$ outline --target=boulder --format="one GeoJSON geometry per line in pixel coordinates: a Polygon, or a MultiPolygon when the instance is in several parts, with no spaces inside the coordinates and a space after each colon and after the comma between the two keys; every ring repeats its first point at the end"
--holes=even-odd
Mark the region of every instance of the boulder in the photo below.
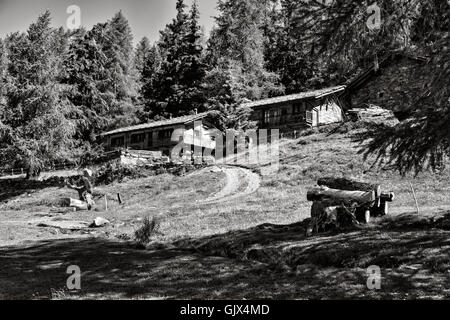
{"type": "Polygon", "coordinates": [[[111,223],[107,220],[101,217],[96,217],[90,226],[92,228],[96,228],[105,226],[111,223]]]}

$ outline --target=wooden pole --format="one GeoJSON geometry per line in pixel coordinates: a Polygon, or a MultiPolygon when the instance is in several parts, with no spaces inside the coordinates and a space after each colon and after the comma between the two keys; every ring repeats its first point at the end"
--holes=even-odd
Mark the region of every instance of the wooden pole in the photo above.
{"type": "Polygon", "coordinates": [[[121,193],[117,193],[117,196],[119,204],[122,204],[122,200],[120,194],[121,193]]]}
{"type": "Polygon", "coordinates": [[[410,185],[414,199],[416,207],[417,213],[418,215],[420,212],[417,199],[415,192],[415,191],[411,182],[410,181],[410,185]]]}
{"type": "Polygon", "coordinates": [[[105,193],[104,197],[105,205],[105,211],[108,211],[108,207],[107,196],[105,193]]]}

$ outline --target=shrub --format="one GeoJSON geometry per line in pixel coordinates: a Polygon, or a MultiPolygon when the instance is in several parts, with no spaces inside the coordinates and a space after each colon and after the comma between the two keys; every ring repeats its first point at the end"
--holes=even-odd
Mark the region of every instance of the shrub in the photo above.
{"type": "Polygon", "coordinates": [[[109,162],[105,165],[100,167],[97,171],[95,175],[95,184],[103,184],[107,185],[117,181],[122,182],[126,178],[130,178],[132,179],[146,177],[145,171],[147,171],[142,169],[144,168],[138,167],[126,166],[117,161],[112,161],[114,162],[109,162]]]}
{"type": "Polygon", "coordinates": [[[151,221],[147,216],[143,221],[141,226],[135,231],[134,237],[137,244],[138,248],[145,248],[146,246],[150,241],[152,236],[156,234],[158,230],[160,225],[156,218],[152,218],[151,221]]]}
{"type": "Polygon", "coordinates": [[[95,174],[95,184],[100,185],[102,184],[107,185],[116,182],[123,182],[125,178],[132,179],[146,178],[147,177],[169,173],[176,175],[182,175],[191,171],[204,167],[204,165],[178,164],[168,163],[158,163],[151,165],[143,165],[139,166],[125,165],[121,164],[120,161],[111,161],[98,168],[95,174]]]}

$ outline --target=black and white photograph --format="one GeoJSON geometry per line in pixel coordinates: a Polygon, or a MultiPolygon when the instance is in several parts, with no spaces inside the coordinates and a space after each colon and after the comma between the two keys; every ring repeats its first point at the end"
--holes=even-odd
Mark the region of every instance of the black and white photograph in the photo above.
{"type": "Polygon", "coordinates": [[[281,318],[273,304],[281,301],[354,300],[450,300],[450,0],[7,0],[0,0],[0,300],[137,300],[181,303],[167,307],[169,319],[264,319],[281,318]]]}

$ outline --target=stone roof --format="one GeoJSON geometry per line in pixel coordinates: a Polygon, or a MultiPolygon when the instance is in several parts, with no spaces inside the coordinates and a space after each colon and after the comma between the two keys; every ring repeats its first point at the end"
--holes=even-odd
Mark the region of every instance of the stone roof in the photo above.
{"type": "Polygon", "coordinates": [[[276,97],[255,101],[243,103],[240,107],[248,107],[252,108],[278,104],[289,102],[302,100],[307,99],[316,99],[324,97],[333,94],[344,91],[346,87],[343,85],[338,86],[316,90],[308,91],[300,93],[282,96],[276,97]]]}
{"type": "Polygon", "coordinates": [[[208,112],[204,113],[184,116],[170,119],[157,121],[138,125],[121,128],[100,134],[103,136],[108,136],[121,133],[136,131],[165,127],[175,125],[182,124],[186,124],[198,120],[205,118],[209,114],[208,112]]]}

